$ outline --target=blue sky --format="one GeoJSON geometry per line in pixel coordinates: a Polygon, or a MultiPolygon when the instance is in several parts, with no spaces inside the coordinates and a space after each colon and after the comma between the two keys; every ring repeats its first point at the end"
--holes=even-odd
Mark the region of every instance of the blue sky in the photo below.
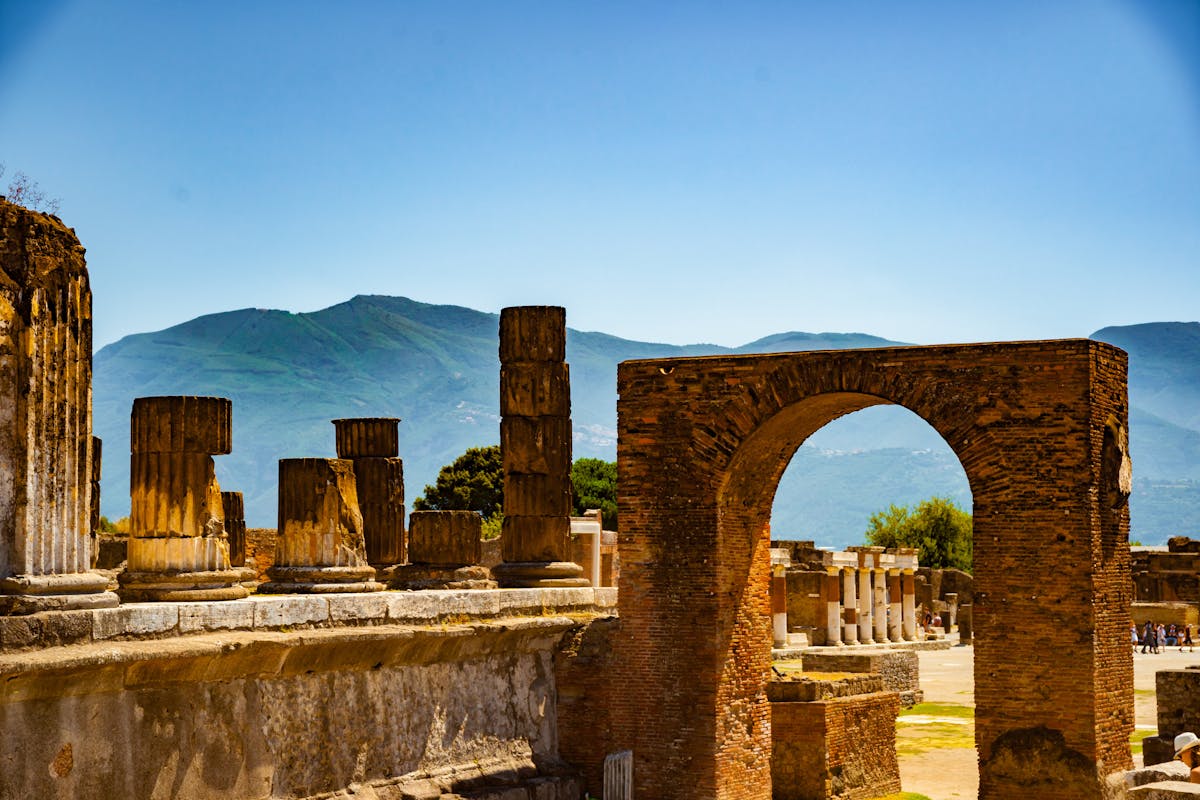
{"type": "Polygon", "coordinates": [[[1056,2],[638,3],[0,2],[0,163],[35,177],[89,250],[97,347],[133,332],[158,329],[207,313],[250,306],[312,311],[361,293],[383,293],[492,311],[514,304],[565,304],[570,326],[645,340],[739,344],[780,331],[859,331],[921,343],[1084,336],[1105,325],[1200,318],[1200,5],[1192,0],[1056,2]]]}

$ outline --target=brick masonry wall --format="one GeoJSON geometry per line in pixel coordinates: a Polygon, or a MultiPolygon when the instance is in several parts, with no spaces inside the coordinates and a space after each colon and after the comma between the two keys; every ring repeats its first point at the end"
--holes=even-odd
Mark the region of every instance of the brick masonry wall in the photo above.
{"type": "Polygon", "coordinates": [[[1085,340],[629,361],[618,367],[621,548],[620,632],[614,643],[623,672],[622,692],[613,705],[615,745],[634,750],[637,793],[645,797],[769,798],[770,727],[763,688],[769,668],[769,621],[766,527],[775,488],[795,449],[811,434],[840,415],[883,402],[901,403],[931,424],[959,456],[974,494],[975,545],[976,723],[983,799],[1096,797],[1104,775],[1131,767],[1127,738],[1132,732],[1132,656],[1127,644],[1130,590],[1127,506],[1114,501],[1116,479],[1105,472],[1106,425],[1127,427],[1126,355],[1115,347],[1085,340]]]}
{"type": "Polygon", "coordinates": [[[570,631],[565,635],[555,656],[554,666],[557,689],[557,718],[559,749],[562,758],[580,770],[586,789],[591,796],[599,797],[603,787],[603,765],[605,757],[611,752],[611,706],[614,695],[622,691],[622,676],[614,666],[612,639],[619,623],[616,617],[601,617],[570,631]]]}
{"type": "Polygon", "coordinates": [[[259,583],[268,581],[267,570],[273,566],[275,557],[275,549],[277,537],[277,530],[273,528],[247,528],[246,533],[246,565],[254,567],[259,583]]]}
{"type": "Polygon", "coordinates": [[[863,800],[901,791],[901,787],[895,740],[895,723],[899,708],[899,697],[892,691],[809,702],[771,702],[773,738],[772,759],[773,800],[809,800],[814,797],[840,800],[863,800]]]}
{"type": "Polygon", "coordinates": [[[1185,731],[1200,732],[1200,669],[1159,670],[1155,675],[1158,731],[1160,736],[1173,737],[1185,731]]]}

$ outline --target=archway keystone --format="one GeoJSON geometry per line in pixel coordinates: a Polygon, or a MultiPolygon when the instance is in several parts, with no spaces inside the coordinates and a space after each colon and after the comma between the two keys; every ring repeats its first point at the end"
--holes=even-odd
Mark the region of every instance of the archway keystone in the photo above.
{"type": "Polygon", "coordinates": [[[837,417],[878,403],[898,403],[919,415],[940,433],[961,460],[974,497],[976,743],[980,758],[980,798],[1099,798],[1106,775],[1131,767],[1128,739],[1133,730],[1132,658],[1127,643],[1129,595],[1128,506],[1112,499],[1129,485],[1122,435],[1128,424],[1125,353],[1090,339],[623,362],[618,369],[621,554],[619,659],[623,692],[614,700],[614,745],[633,750],[638,797],[766,800],[770,795],[770,712],[765,689],[770,666],[769,542],[763,533],[778,481],[796,449],[812,433],[837,417]]]}

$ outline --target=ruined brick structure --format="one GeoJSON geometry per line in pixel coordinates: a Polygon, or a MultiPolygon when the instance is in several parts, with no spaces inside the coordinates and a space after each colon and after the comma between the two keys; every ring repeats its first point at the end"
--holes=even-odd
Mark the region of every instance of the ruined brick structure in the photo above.
{"type": "Polygon", "coordinates": [[[1166,552],[1135,547],[1132,552],[1132,572],[1135,602],[1177,602],[1200,603],[1200,541],[1184,537],[1173,537],[1168,540],[1166,552]]]}
{"type": "Polygon", "coordinates": [[[83,248],[73,232],[54,217],[25,209],[0,198],[0,614],[33,612],[49,609],[108,607],[117,604],[117,596],[106,592],[106,579],[88,571],[93,567],[92,510],[92,299],[83,248]]]}
{"type": "Polygon", "coordinates": [[[492,570],[502,585],[513,587],[561,586],[588,586],[582,567],[571,561],[570,542],[572,435],[569,372],[565,362],[566,342],[565,309],[546,305],[502,308],[500,320],[500,434],[504,476],[503,563],[492,570]]]}
{"type": "Polygon", "coordinates": [[[1092,340],[1058,341],[634,361],[619,365],[620,623],[615,645],[623,687],[613,700],[613,749],[633,749],[637,796],[661,798],[769,798],[771,726],[766,687],[770,664],[769,543],[765,530],[777,484],[793,453],[808,436],[837,417],[881,402],[903,405],[934,427],[960,458],[974,497],[976,740],[980,761],[980,798],[1095,798],[1108,774],[1131,767],[1128,739],[1133,729],[1132,657],[1127,641],[1129,621],[1128,491],[1126,354],[1092,340]],[[1031,641],[1072,641],[1071,648],[1044,648],[1038,660],[1026,658],[1031,641]],[[1053,581],[1032,564],[1055,564],[1053,581]]]}

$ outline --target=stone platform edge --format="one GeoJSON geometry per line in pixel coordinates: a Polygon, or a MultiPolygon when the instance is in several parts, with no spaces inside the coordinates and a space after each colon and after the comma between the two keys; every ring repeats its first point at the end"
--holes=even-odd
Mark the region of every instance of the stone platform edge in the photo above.
{"type": "Polygon", "coordinates": [[[114,608],[74,611],[54,611],[24,616],[0,617],[0,653],[96,642],[161,639],[195,634],[246,631],[288,631],[306,629],[395,625],[441,625],[502,618],[565,615],[616,615],[617,603],[616,588],[585,588],[395,591],[315,595],[252,595],[244,599],[214,602],[149,602],[125,604],[114,608]]]}

